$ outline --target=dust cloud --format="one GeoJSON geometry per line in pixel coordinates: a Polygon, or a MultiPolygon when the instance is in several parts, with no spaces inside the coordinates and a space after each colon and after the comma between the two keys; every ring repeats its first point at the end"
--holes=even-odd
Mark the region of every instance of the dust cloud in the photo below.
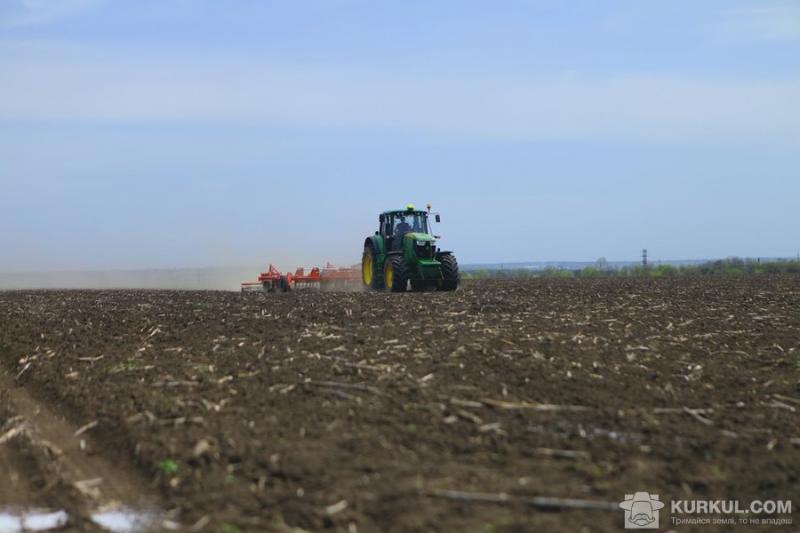
{"type": "Polygon", "coordinates": [[[196,290],[224,290],[239,291],[241,282],[256,279],[259,273],[266,268],[262,265],[255,266],[161,269],[123,270],[44,272],[26,273],[0,273],[0,290],[27,289],[173,289],[196,290]]]}

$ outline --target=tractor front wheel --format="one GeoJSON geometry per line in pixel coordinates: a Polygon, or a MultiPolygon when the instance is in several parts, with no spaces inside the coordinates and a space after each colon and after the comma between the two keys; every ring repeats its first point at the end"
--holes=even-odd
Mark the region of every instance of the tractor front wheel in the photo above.
{"type": "Polygon", "coordinates": [[[384,269],[384,284],[387,291],[392,292],[406,292],[408,285],[408,271],[405,259],[399,255],[393,255],[386,258],[384,269]]]}
{"type": "Polygon", "coordinates": [[[439,290],[446,291],[453,291],[457,289],[460,281],[459,267],[455,257],[451,254],[444,254],[439,257],[439,261],[441,262],[441,270],[442,278],[439,284],[439,290]]]}

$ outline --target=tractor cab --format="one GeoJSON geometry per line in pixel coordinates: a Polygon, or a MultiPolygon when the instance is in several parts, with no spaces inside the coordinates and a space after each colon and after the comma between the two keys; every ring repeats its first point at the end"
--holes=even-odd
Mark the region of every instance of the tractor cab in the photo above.
{"type": "Polygon", "coordinates": [[[409,233],[426,235],[431,235],[428,217],[429,213],[424,211],[415,210],[412,205],[407,210],[388,211],[381,214],[379,218],[379,230],[375,234],[380,235],[386,240],[388,250],[398,250],[402,248],[403,237],[409,233]]]}

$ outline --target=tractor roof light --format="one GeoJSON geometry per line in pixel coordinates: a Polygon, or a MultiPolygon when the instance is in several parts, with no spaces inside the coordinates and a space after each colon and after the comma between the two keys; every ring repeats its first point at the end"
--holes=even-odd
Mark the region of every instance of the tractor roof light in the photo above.
{"type": "Polygon", "coordinates": [[[408,204],[407,206],[407,210],[408,212],[412,212],[416,209],[415,208],[414,204],[408,204]]]}

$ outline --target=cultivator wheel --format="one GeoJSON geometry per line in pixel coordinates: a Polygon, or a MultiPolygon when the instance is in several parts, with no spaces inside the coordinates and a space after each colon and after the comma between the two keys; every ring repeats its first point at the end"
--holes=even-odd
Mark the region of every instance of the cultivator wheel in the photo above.
{"type": "Polygon", "coordinates": [[[384,267],[384,285],[387,292],[406,292],[408,285],[408,269],[405,259],[399,255],[392,255],[387,258],[384,267]]]}
{"type": "Polygon", "coordinates": [[[459,268],[455,257],[450,253],[440,255],[439,260],[442,266],[441,267],[442,279],[439,283],[438,289],[442,291],[453,291],[457,289],[460,281],[459,268]]]}

